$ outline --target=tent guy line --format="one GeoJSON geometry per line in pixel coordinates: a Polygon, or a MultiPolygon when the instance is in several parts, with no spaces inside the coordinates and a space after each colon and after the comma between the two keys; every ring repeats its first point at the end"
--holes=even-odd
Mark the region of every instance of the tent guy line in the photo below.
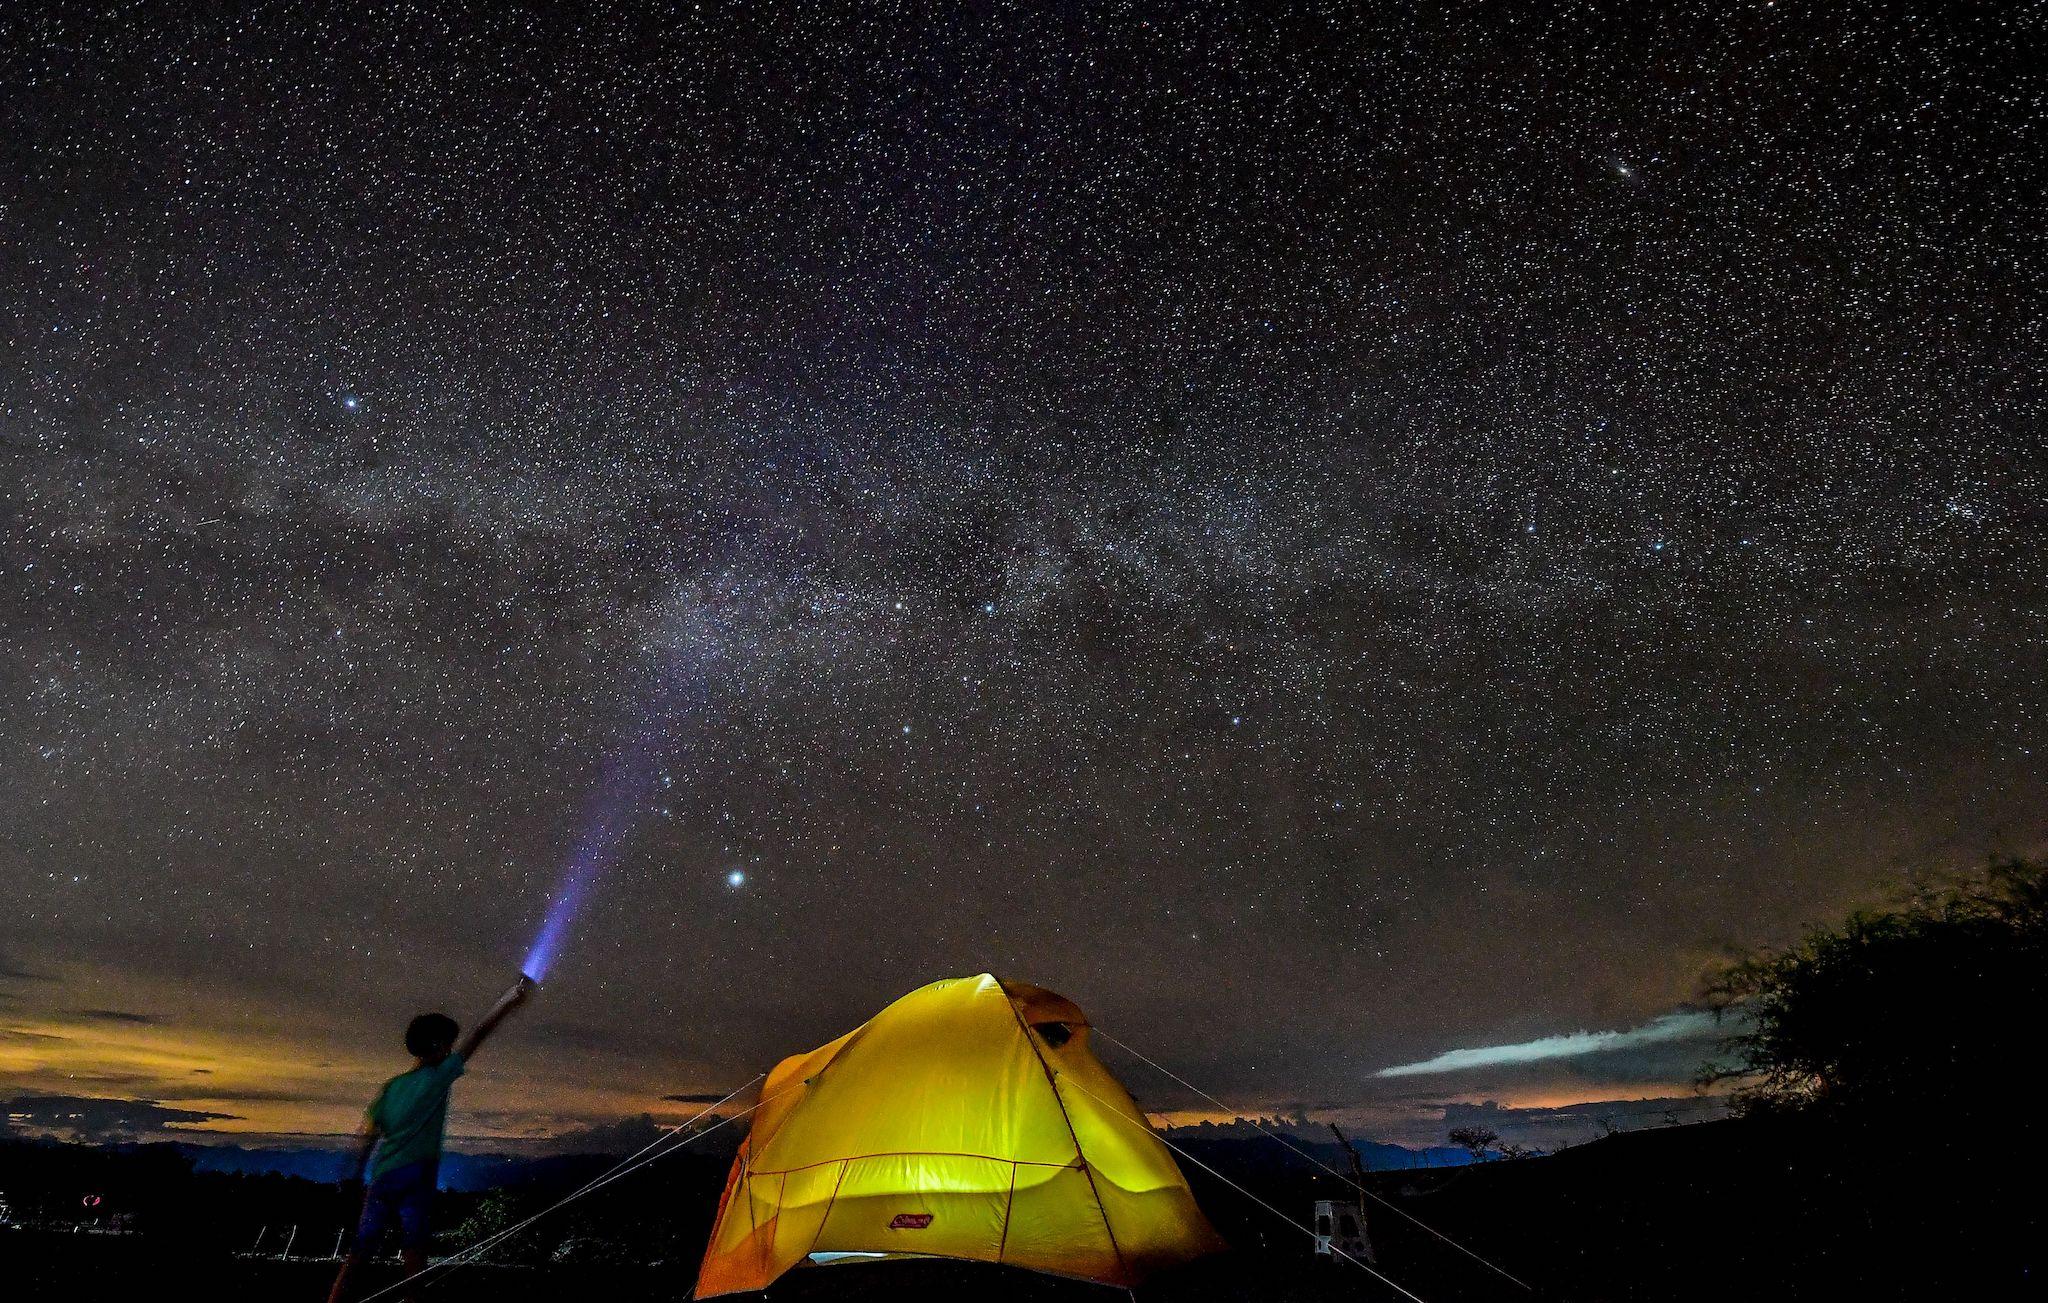
{"type": "Polygon", "coordinates": [[[552,1205],[542,1209],[510,1227],[429,1266],[415,1276],[394,1283],[364,1298],[360,1303],[370,1303],[393,1292],[418,1284],[433,1271],[471,1265],[500,1243],[570,1203],[667,1156],[686,1148],[689,1144],[747,1116],[800,1083],[796,1083],[699,1132],[691,1132],[666,1150],[640,1158],[764,1079],[765,1073],[759,1074],[691,1118],[665,1129],[663,1134],[552,1205]]]}
{"type": "MultiPolygon", "coordinates": [[[[692,1141],[746,1118],[783,1096],[815,1083],[825,1064],[817,1072],[799,1075],[747,1107],[701,1131],[687,1130],[763,1080],[773,1081],[773,1073],[761,1073],[686,1120],[666,1128],[661,1135],[561,1199],[500,1232],[435,1263],[410,1280],[395,1283],[366,1297],[362,1303],[370,1303],[420,1280],[433,1271],[448,1271],[479,1261],[494,1247],[558,1210],[688,1146],[692,1141]]],[[[1146,1134],[1166,1150],[1191,1163],[1286,1224],[1313,1237],[1313,1231],[1158,1132],[1140,1111],[1134,1117],[1086,1086],[1074,1073],[1058,1069],[1046,1061],[1034,1042],[1032,1048],[1056,1100],[1060,1099],[1062,1085],[1070,1085],[1125,1122],[1146,1134]]],[[[1171,1079],[1213,1103],[1215,1099],[1129,1045],[1077,1017],[1076,1024],[1094,1030],[1171,1079]]],[[[1333,1253],[1363,1270],[1414,1303],[1425,1301],[1368,1263],[1333,1245],[1333,1253]]],[[[1526,1290],[1531,1287],[1403,1211],[1408,1220],[1488,1266],[1526,1290]]],[[[1315,1158],[1261,1127],[1259,1131],[1326,1170],[1331,1170],[1315,1158]]],[[[1402,1211],[1345,1177],[1345,1183],[1398,1212],[1402,1211]]],[[[1019,1015],[1016,1023],[1027,1040],[1034,1036],[1034,1029],[1019,1015]]],[[[1077,1135],[1073,1138],[1085,1169],[1086,1159],[1077,1135]]],[[[1096,1196],[1096,1202],[1107,1224],[1107,1210],[1096,1196]]],[[[923,990],[948,987],[955,983],[941,982],[923,990]]],[[[1007,1000],[1012,996],[1007,987],[997,984],[1007,1000]]],[[[736,1162],[746,1162],[745,1146],[736,1162]]],[[[719,1222],[723,1221],[726,1209],[721,1205],[719,1222]]],[[[720,1228],[714,1226],[714,1245],[720,1228]]]]}
{"type": "MultiPolygon", "coordinates": [[[[1125,1118],[1170,1151],[1192,1163],[1291,1227],[1315,1239],[1317,1234],[1312,1227],[1303,1225],[1180,1146],[1173,1144],[1147,1123],[1125,1118]]],[[[1421,1298],[1369,1264],[1332,1243],[1328,1246],[1334,1255],[1359,1267],[1413,1303],[1426,1303],[1421,1298]]],[[[1077,1089],[1104,1104],[1108,1103],[1077,1081],[1070,1081],[1077,1089]]],[[[1121,1117],[1125,1116],[1112,1107],[1107,1110],[1121,1117]]],[[[1059,1074],[1058,1080],[1072,1080],[1065,1074],[1059,1074]]]]}
{"type": "MultiPolygon", "coordinates": [[[[1323,1162],[1311,1152],[1295,1145],[1279,1134],[1268,1129],[1254,1119],[1247,1119],[1256,1130],[1325,1171],[1355,1190],[1480,1263],[1525,1291],[1535,1293],[1534,1287],[1468,1247],[1419,1219],[1404,1209],[1323,1162]]],[[[1096,1028],[1100,1035],[1183,1087],[1193,1092],[1217,1108],[1236,1113],[1213,1095],[1203,1090],[1105,1030],[1096,1028]]]]}

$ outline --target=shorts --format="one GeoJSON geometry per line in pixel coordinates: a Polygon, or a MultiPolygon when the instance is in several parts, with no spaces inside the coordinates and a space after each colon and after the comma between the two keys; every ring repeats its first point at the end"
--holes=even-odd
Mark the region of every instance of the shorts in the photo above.
{"type": "Polygon", "coordinates": [[[399,1166],[374,1178],[368,1185],[354,1244],[356,1253],[375,1253],[394,1223],[398,1226],[400,1248],[423,1251],[429,1246],[431,1209],[437,1184],[437,1163],[429,1159],[399,1166]]]}

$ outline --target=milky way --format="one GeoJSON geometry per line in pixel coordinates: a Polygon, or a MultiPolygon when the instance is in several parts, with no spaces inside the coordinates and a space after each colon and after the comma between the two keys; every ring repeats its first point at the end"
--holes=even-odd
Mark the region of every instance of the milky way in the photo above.
{"type": "MultiPolygon", "coordinates": [[[[639,748],[627,835],[521,1038],[508,1037],[493,1126],[531,1129],[737,1081],[932,977],[990,969],[1051,986],[1247,1107],[1348,1106],[1391,1094],[1373,1073],[1451,1050],[1642,1025],[1690,999],[1717,946],[1777,941],[1910,873],[2042,844],[2044,829],[2043,164],[2040,12],[1801,6],[1447,6],[1436,12],[957,9],[789,15],[707,4],[632,17],[564,8],[271,5],[246,18],[37,6],[6,21],[0,59],[0,762],[0,960],[8,1025],[96,1047],[12,1061],[21,1081],[204,1105],[281,1128],[344,1122],[361,1077],[283,1091],[307,1111],[265,1114],[221,1084],[184,1090],[78,1031],[77,1010],[120,1000],[234,1064],[238,1036],[271,1037],[305,1059],[373,1063],[415,1006],[476,1006],[512,973],[621,749],[639,748]]],[[[1640,1095],[1684,1078],[1677,1059],[1402,1088],[1418,1100],[1518,1088],[1640,1095]]]]}

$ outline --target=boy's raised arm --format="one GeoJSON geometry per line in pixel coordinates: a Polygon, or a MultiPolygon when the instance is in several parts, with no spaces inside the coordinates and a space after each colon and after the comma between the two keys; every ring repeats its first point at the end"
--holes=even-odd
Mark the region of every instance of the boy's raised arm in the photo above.
{"type": "Polygon", "coordinates": [[[456,1051],[466,1064],[501,1022],[527,999],[535,985],[531,978],[522,976],[502,995],[489,1011],[471,1030],[456,1051]]]}

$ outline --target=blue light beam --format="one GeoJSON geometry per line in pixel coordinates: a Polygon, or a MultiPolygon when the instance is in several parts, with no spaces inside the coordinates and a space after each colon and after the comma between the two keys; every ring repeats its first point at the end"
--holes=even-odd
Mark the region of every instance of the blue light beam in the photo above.
{"type": "Polygon", "coordinates": [[[671,664],[665,672],[657,671],[644,716],[631,744],[612,754],[605,763],[555,892],[550,895],[542,924],[521,966],[521,972],[536,982],[544,980],[567,940],[584,901],[631,844],[645,798],[654,786],[657,750],[669,735],[668,722],[684,708],[702,705],[705,695],[703,677],[671,664]]]}
{"type": "Polygon", "coordinates": [[[618,859],[635,831],[634,811],[646,783],[645,747],[636,746],[606,764],[581,833],[566,864],[556,891],[550,896],[543,922],[520,970],[536,982],[544,980],[565,941],[576,916],[593,886],[618,859]]]}

